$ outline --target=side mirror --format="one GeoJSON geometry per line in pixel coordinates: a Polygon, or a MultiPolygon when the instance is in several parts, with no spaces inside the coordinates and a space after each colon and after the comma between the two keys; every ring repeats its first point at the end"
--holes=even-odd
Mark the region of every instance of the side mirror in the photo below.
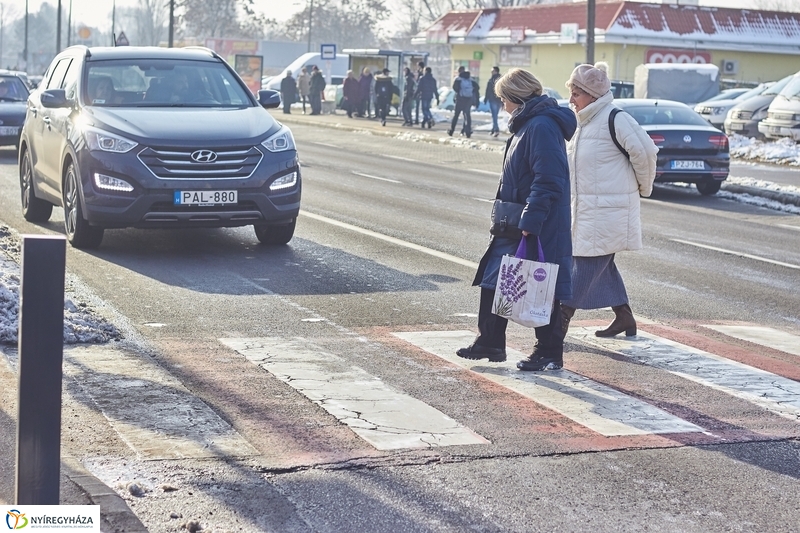
{"type": "Polygon", "coordinates": [[[269,90],[259,90],[258,93],[258,101],[260,105],[266,109],[273,108],[279,108],[281,101],[281,97],[279,91],[269,90]]]}
{"type": "Polygon", "coordinates": [[[48,108],[62,108],[69,107],[70,103],[67,99],[64,89],[49,89],[41,93],[40,100],[43,107],[48,108]]]}

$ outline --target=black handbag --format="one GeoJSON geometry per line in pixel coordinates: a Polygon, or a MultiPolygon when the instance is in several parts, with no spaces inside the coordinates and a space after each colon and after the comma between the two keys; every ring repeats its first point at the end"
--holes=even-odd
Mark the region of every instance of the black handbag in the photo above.
{"type": "Polygon", "coordinates": [[[521,235],[521,231],[518,227],[525,204],[510,202],[499,200],[495,200],[492,208],[490,233],[495,236],[518,239],[521,235]]]}

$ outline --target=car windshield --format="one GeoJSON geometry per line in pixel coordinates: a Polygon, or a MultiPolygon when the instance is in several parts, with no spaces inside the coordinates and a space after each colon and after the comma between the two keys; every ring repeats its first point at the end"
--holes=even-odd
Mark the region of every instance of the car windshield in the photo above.
{"type": "Polygon", "coordinates": [[[769,96],[775,96],[781,92],[792,79],[794,75],[790,75],[778,81],[762,93],[762,95],[769,96]]]}
{"type": "Polygon", "coordinates": [[[738,88],[736,89],[731,89],[725,90],[719,93],[713,97],[706,100],[706,102],[718,101],[719,100],[735,99],[742,94],[748,90],[745,88],[738,88]]]}
{"type": "Polygon", "coordinates": [[[750,90],[749,90],[733,99],[739,101],[743,101],[752,97],[757,96],[763,93],[766,89],[764,85],[760,85],[750,90]]]}
{"type": "Polygon", "coordinates": [[[11,101],[27,101],[29,92],[23,81],[19,77],[11,75],[12,76],[0,76],[0,101],[10,102],[11,101]]]}
{"type": "Polygon", "coordinates": [[[636,121],[642,126],[653,125],[697,125],[708,126],[708,122],[702,117],[691,109],[682,107],[659,104],[660,105],[647,105],[625,106],[624,110],[633,116],[636,121]]]}
{"type": "Polygon", "coordinates": [[[87,62],[83,99],[90,105],[108,107],[236,107],[251,106],[252,102],[245,89],[230,71],[223,64],[216,62],[169,59],[125,59],[87,62]]]}
{"type": "Polygon", "coordinates": [[[780,93],[780,95],[788,99],[793,99],[800,98],[800,76],[795,75],[784,88],[780,93]]]}

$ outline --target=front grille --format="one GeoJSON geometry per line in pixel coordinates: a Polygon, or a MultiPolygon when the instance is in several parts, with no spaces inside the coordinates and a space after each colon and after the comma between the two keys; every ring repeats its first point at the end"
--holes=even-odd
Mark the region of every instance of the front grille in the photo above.
{"type": "Polygon", "coordinates": [[[753,111],[736,110],[732,112],[731,117],[732,119],[749,120],[751,119],[753,115],[753,111]]]}
{"type": "Polygon", "coordinates": [[[217,157],[214,162],[196,162],[190,157],[197,149],[162,147],[147,147],[138,154],[140,160],[157,178],[175,180],[222,179],[240,179],[249,177],[254,171],[263,157],[263,153],[255,147],[238,147],[212,150],[217,157]]]}

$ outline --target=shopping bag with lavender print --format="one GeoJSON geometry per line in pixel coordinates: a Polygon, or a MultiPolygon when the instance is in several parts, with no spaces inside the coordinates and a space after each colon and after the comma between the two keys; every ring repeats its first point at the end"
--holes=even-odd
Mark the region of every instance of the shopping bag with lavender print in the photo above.
{"type": "Polygon", "coordinates": [[[554,300],[558,265],[545,262],[541,243],[537,236],[538,252],[538,261],[526,260],[526,238],[522,237],[515,256],[506,255],[502,258],[500,272],[498,278],[492,312],[497,315],[527,327],[539,327],[549,324],[554,300]]]}

